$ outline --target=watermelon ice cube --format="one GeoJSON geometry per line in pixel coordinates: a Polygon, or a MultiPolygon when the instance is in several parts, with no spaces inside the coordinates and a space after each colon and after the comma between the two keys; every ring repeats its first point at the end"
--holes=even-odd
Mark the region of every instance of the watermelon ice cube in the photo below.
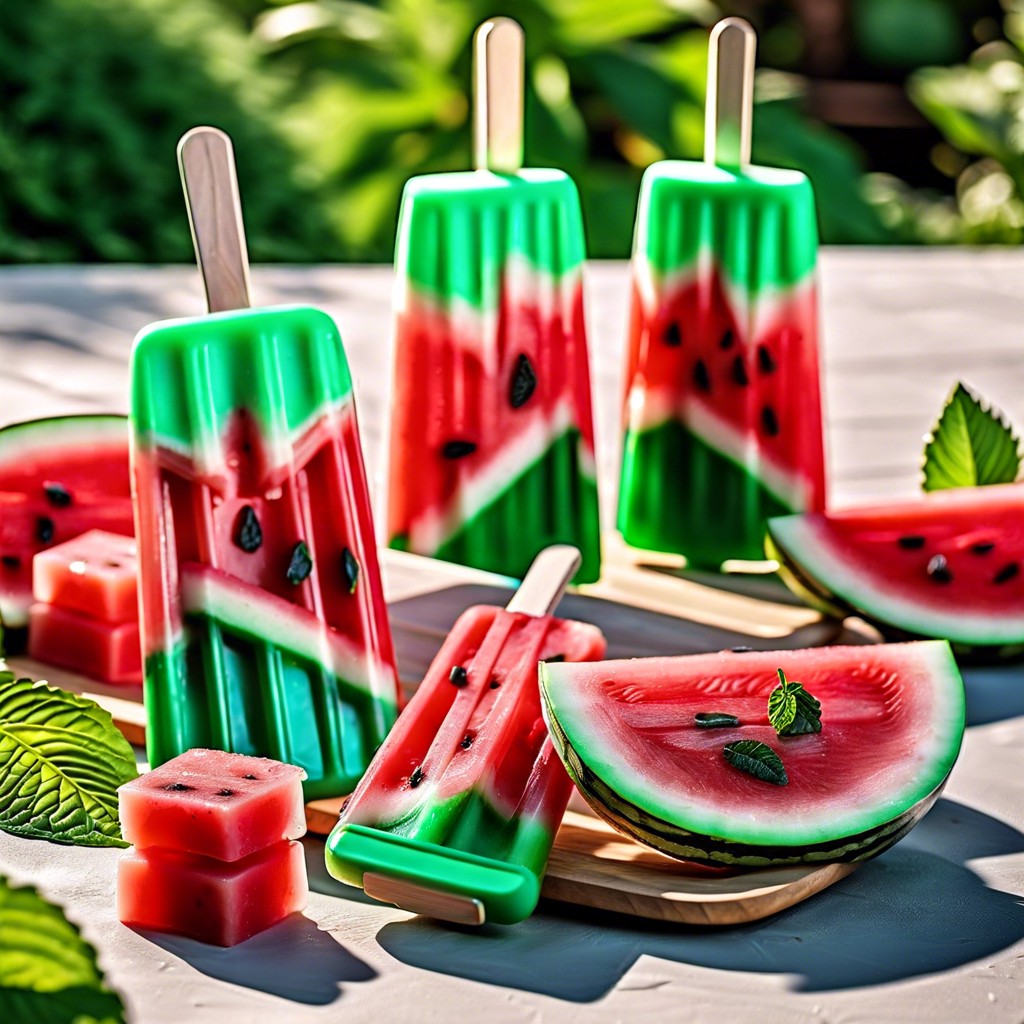
{"type": "MultiPolygon", "coordinates": [[[[709,68],[709,131],[704,162],[662,161],[647,169],[642,184],[634,239],[632,307],[624,403],[624,447],[617,523],[628,544],[682,554],[693,564],[716,568],[729,559],[762,559],[765,522],[771,515],[822,509],[826,500],[815,279],[817,236],[814,196],[810,183],[801,172],[749,165],[749,106],[745,111],[746,154],[720,145],[714,113],[717,64],[713,59],[709,68]]],[[[753,75],[753,34],[747,25],[741,34],[750,33],[747,66],[729,73],[753,75]]],[[[722,32],[713,40],[712,53],[725,36],[722,32]]]]}
{"type": "MultiPolygon", "coordinates": [[[[575,545],[584,555],[577,582],[595,581],[599,573],[600,553],[593,429],[582,282],[585,249],[579,200],[575,185],[563,171],[519,168],[521,151],[497,170],[485,156],[475,171],[421,176],[407,182],[402,200],[395,262],[398,273],[387,536],[393,547],[522,578],[539,549],[559,542],[575,545]]],[[[522,103],[522,32],[510,19],[496,19],[482,27],[476,38],[511,40],[513,51],[498,89],[506,103],[522,103]]]]}
{"type": "Polygon", "coordinates": [[[66,668],[91,678],[114,684],[142,684],[142,669],[139,621],[113,623],[55,605],[37,603],[30,608],[28,653],[32,658],[45,664],[66,668]]]}
{"type": "Polygon", "coordinates": [[[297,839],[306,831],[301,783],[304,773],[299,767],[271,760],[210,750],[194,749],[182,754],[119,788],[119,812],[124,839],[139,849],[161,848],[232,863],[281,841],[297,839]]]}
{"type": "Polygon", "coordinates": [[[33,589],[35,601],[54,605],[115,624],[138,621],[138,561],[136,544],[132,538],[99,530],[91,530],[80,536],[39,553],[33,558],[33,589]]]}
{"type": "MultiPolygon", "coordinates": [[[[476,606],[460,617],[420,686],[345,807],[327,845],[327,870],[340,880],[368,889],[380,875],[404,888],[425,886],[435,904],[437,892],[454,895],[480,915],[468,923],[520,921],[531,913],[539,896],[540,880],[572,787],[554,752],[541,716],[536,667],[541,658],[581,661],[601,657],[606,643],[599,629],[588,624],[476,606]]],[[[390,899],[380,889],[370,893],[390,899]]]]}
{"type": "Polygon", "coordinates": [[[297,842],[281,841],[230,863],[163,849],[127,850],[119,857],[117,877],[117,911],[120,921],[134,927],[184,935],[213,945],[233,946],[268,928],[305,906],[308,890],[302,844],[297,842]]]}

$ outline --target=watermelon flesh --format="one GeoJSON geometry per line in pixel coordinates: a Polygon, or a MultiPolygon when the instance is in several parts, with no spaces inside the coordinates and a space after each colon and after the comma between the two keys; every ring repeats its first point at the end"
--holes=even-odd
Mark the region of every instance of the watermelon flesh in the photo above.
{"type": "Polygon", "coordinates": [[[1014,652],[1024,646],[1024,483],[933,492],[916,501],[851,509],[825,514],[795,515],[769,520],[769,553],[780,561],[782,577],[795,591],[830,609],[862,615],[886,630],[945,639],[964,646],[1014,652]]]}
{"type": "Polygon", "coordinates": [[[764,524],[769,515],[824,508],[826,494],[818,356],[815,270],[817,245],[813,193],[800,173],[753,167],[738,175],[710,165],[665,161],[648,168],[642,189],[633,262],[632,310],[624,402],[625,433],[618,524],[627,542],[638,547],[680,553],[693,564],[715,568],[728,559],[762,559],[764,524]]]}
{"type": "Polygon", "coordinates": [[[721,653],[576,665],[544,664],[540,675],[545,719],[570,775],[595,810],[620,830],[668,854],[703,866],[742,869],[779,865],[867,859],[885,849],[917,823],[938,796],[958,754],[964,729],[964,688],[947,643],[941,641],[770,652],[721,653]],[[780,667],[822,703],[821,733],[780,738],[768,720],[766,707],[780,667]],[[726,761],[722,747],[739,739],[765,742],[782,758],[789,782],[776,786],[742,772],[726,761]],[[694,715],[712,712],[736,716],[739,726],[699,728],[694,715]]]}
{"type": "Polygon", "coordinates": [[[326,849],[329,873],[359,887],[370,871],[481,901],[486,920],[509,924],[529,916],[537,901],[546,861],[571,792],[571,784],[554,752],[541,716],[536,667],[539,659],[558,656],[573,661],[602,657],[606,643],[598,628],[581,623],[478,607],[462,614],[415,694],[344,809],[326,849]]]}
{"type": "Polygon", "coordinates": [[[396,264],[400,270],[389,475],[388,541],[391,546],[521,578],[539,549],[555,543],[573,543],[584,557],[575,581],[595,581],[599,572],[599,532],[592,415],[581,275],[583,250],[578,199],[572,181],[559,171],[526,171],[510,176],[481,172],[431,175],[409,181],[403,202],[396,264]]]}
{"type": "Polygon", "coordinates": [[[350,377],[335,323],[315,309],[252,310],[154,325],[137,339],[133,364],[133,465],[136,489],[149,758],[156,765],[194,746],[277,758],[305,769],[307,797],[350,792],[397,715],[398,684],[378,565],[350,377]]]}
{"type": "MultiPolygon", "coordinates": [[[[131,537],[133,528],[129,478],[128,433],[126,417],[111,415],[83,415],[42,419],[11,425],[0,430],[0,615],[7,630],[19,630],[27,625],[32,598],[32,562],[36,553],[96,528],[131,537]]],[[[4,641],[9,652],[22,639],[8,632],[4,641]]]]}

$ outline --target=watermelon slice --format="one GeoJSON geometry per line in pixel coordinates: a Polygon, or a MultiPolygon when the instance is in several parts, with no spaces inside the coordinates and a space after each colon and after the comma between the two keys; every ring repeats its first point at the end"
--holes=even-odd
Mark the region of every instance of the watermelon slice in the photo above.
{"type": "Polygon", "coordinates": [[[395,547],[521,578],[539,549],[555,543],[572,543],[584,557],[575,581],[592,582],[599,574],[599,532],[593,432],[581,272],[584,252],[578,198],[573,182],[560,171],[529,170],[508,176],[483,172],[427,175],[410,180],[404,195],[396,264],[400,267],[389,483],[388,540],[395,547]]]}
{"type": "Polygon", "coordinates": [[[32,560],[35,553],[68,540],[94,528],[131,536],[133,524],[130,494],[127,420],[117,415],[76,415],[35,420],[11,425],[0,430],[0,615],[7,630],[5,641],[8,651],[19,638],[8,631],[26,626],[32,598],[32,560]]]}
{"type": "Polygon", "coordinates": [[[764,525],[768,516],[824,508],[825,482],[818,358],[815,272],[817,243],[813,192],[806,178],[797,172],[755,167],[736,173],[706,164],[664,161],[647,169],[638,213],[633,270],[632,315],[624,401],[625,435],[618,524],[627,542],[642,548],[678,552],[694,564],[716,567],[727,559],[761,559],[764,525]]]}
{"type": "Polygon", "coordinates": [[[787,516],[769,520],[768,552],[780,561],[782,577],[794,590],[827,610],[860,614],[888,631],[948,639],[954,643],[1009,654],[1024,650],[1024,483],[933,492],[915,501],[817,514],[787,516]]]}
{"type": "Polygon", "coordinates": [[[964,729],[965,706],[962,682],[948,645],[940,640],[903,644],[768,652],[722,653],[595,663],[541,665],[541,691],[546,722],[571,777],[597,812],[619,830],[667,854],[705,866],[740,869],[790,864],[864,860],[887,849],[919,821],[937,798],[958,754],[964,729]],[[767,706],[780,666],[822,703],[822,732],[780,738],[768,720],[767,706]],[[726,760],[722,748],[738,740],[763,741],[782,758],[789,783],[777,786],[740,771],[726,760]],[[698,727],[695,715],[716,712],[736,717],[740,724],[718,728],[698,727]]]}

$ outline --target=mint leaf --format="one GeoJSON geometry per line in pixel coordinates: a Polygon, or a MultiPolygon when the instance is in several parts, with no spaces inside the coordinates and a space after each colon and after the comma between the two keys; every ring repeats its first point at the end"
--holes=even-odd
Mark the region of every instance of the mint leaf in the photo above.
{"type": "Polygon", "coordinates": [[[788,785],[788,778],[782,760],[772,748],[761,741],[749,740],[741,740],[726,745],[723,749],[723,755],[729,764],[760,780],[777,785],[788,785]]]}
{"type": "Polygon", "coordinates": [[[1015,482],[1022,464],[1020,443],[1002,412],[984,403],[962,383],[958,381],[926,443],[923,467],[923,490],[928,491],[1015,482]]]}
{"type": "Polygon", "coordinates": [[[0,876],[0,978],[0,1019],[7,1021],[32,1021],[38,1024],[68,1024],[72,1022],[99,1021],[120,1024],[125,1020],[124,1008],[118,996],[107,988],[97,964],[95,951],[81,936],[77,928],[67,920],[59,908],[45,901],[30,887],[14,887],[0,876]]]}
{"type": "Polygon", "coordinates": [[[17,835],[85,846],[123,846],[117,812],[117,787],[138,775],[131,747],[116,728],[109,713],[87,698],[26,679],[16,679],[10,671],[0,671],[0,830],[17,835]]]}
{"type": "Polygon", "coordinates": [[[790,736],[821,732],[821,703],[807,691],[801,683],[787,680],[784,671],[780,668],[778,672],[780,683],[769,696],[768,709],[769,721],[779,736],[790,736]]]}

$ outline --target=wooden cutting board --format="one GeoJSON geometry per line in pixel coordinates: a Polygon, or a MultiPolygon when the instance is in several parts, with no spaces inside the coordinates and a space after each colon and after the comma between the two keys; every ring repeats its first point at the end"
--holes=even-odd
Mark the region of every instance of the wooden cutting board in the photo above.
{"type": "MultiPolygon", "coordinates": [[[[866,625],[829,621],[795,602],[772,576],[687,574],[671,561],[635,552],[611,537],[605,539],[605,571],[602,580],[564,598],[557,614],[598,624],[608,639],[609,658],[696,653],[741,645],[770,649],[788,649],[832,643],[871,643],[875,638],[866,625]]],[[[545,898],[618,913],[692,925],[731,925],[760,919],[800,902],[849,874],[856,865],[783,868],[722,878],[688,876],[679,862],[639,845],[588,813],[580,800],[578,810],[569,810],[555,841],[542,892],[545,898]]],[[[505,604],[515,583],[493,575],[393,551],[383,551],[385,583],[403,688],[412,692],[459,614],[472,603],[505,604]]],[[[22,657],[9,661],[13,670],[92,697],[108,709],[129,741],[142,746],[146,739],[141,687],[111,687],[22,657]]],[[[311,833],[326,835],[337,820],[343,797],[307,804],[307,822],[311,833]]]]}

